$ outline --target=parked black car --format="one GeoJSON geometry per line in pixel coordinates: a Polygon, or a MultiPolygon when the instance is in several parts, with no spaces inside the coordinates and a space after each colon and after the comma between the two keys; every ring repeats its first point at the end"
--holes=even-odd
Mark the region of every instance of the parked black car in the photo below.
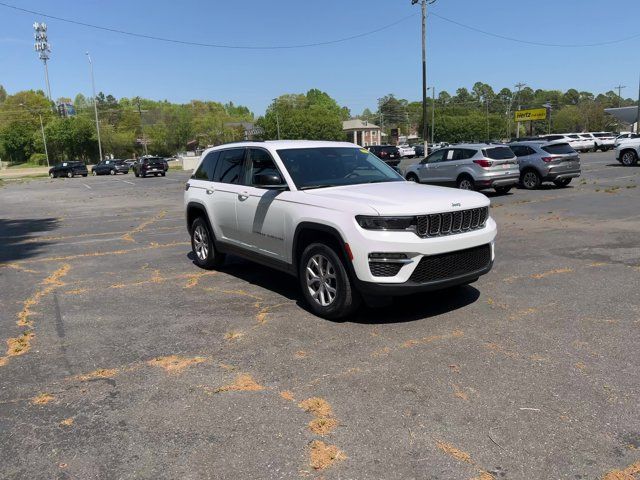
{"type": "Polygon", "coordinates": [[[133,166],[135,177],[145,177],[149,175],[159,176],[157,175],[165,176],[168,169],[168,164],[164,158],[158,157],[141,157],[133,166]]]}
{"type": "Polygon", "coordinates": [[[397,147],[390,145],[375,145],[365,147],[372,153],[385,162],[389,165],[394,167],[398,165],[401,160],[401,156],[399,151],[397,147]]]}
{"type": "Polygon", "coordinates": [[[91,171],[93,175],[102,175],[107,174],[114,175],[120,173],[127,174],[129,171],[129,166],[122,160],[115,159],[113,160],[104,160],[93,166],[91,171]]]}
{"type": "Polygon", "coordinates": [[[129,169],[133,171],[134,167],[134,166],[137,162],[137,160],[135,159],[126,159],[128,160],[124,160],[124,162],[129,168],[129,169]]]}
{"type": "Polygon", "coordinates": [[[87,177],[88,173],[86,166],[83,162],[77,161],[70,161],[68,162],[64,162],[57,164],[50,168],[49,172],[49,176],[53,178],[65,176],[71,178],[77,175],[82,175],[83,177],[87,177]]]}

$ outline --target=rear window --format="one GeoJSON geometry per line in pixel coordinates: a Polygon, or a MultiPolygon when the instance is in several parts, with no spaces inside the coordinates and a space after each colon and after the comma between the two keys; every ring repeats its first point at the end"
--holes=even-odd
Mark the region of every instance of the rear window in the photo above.
{"type": "Polygon", "coordinates": [[[568,135],[566,136],[572,139],[577,139],[581,138],[577,135],[568,135]]]}
{"type": "Polygon", "coordinates": [[[574,149],[568,144],[563,143],[559,144],[549,145],[542,147],[543,150],[551,154],[571,154],[576,153],[574,149]]]}
{"type": "Polygon", "coordinates": [[[381,150],[386,152],[389,153],[396,153],[398,149],[397,148],[397,147],[390,146],[388,147],[382,147],[381,150]]]}
{"type": "Polygon", "coordinates": [[[483,149],[483,155],[489,159],[498,160],[511,159],[515,157],[513,151],[508,147],[495,147],[491,148],[483,149]]]}

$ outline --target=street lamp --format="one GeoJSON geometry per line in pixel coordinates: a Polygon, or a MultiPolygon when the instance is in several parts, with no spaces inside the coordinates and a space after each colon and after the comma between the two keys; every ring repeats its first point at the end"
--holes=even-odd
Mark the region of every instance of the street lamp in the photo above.
{"type": "Polygon", "coordinates": [[[38,112],[36,112],[27,106],[23,103],[18,104],[27,110],[32,113],[37,113],[38,116],[40,121],[42,135],[45,152],[46,159],[47,163],[47,167],[49,167],[50,166],[47,146],[45,132],[43,124],[42,115],[38,112]]]}
{"type": "Polygon", "coordinates": [[[101,141],[99,123],[97,105],[97,100],[96,96],[93,66],[92,60],[90,56],[89,52],[86,52],[86,56],[87,56],[90,67],[91,80],[92,84],[93,99],[96,125],[98,142],[99,150],[99,161],[103,160],[101,141]]]}
{"type": "Polygon", "coordinates": [[[276,98],[273,100],[275,104],[275,109],[277,125],[277,137],[279,141],[281,139],[280,130],[279,113],[279,109],[278,98],[276,98]]]}

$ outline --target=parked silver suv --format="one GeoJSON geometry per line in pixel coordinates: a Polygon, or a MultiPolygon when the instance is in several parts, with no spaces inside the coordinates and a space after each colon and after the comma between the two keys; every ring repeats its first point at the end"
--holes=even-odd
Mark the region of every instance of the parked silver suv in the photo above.
{"type": "Polygon", "coordinates": [[[540,186],[542,182],[550,181],[559,187],[565,187],[575,178],[581,176],[581,170],[579,154],[567,143],[561,143],[541,141],[526,141],[508,144],[518,159],[521,175],[521,185],[525,188],[531,190],[540,186]]]}
{"type": "Polygon", "coordinates": [[[419,163],[408,167],[405,172],[405,178],[410,181],[448,186],[455,186],[460,189],[471,190],[494,189],[498,193],[504,194],[508,192],[518,183],[520,176],[517,159],[509,147],[502,144],[458,144],[435,151],[419,163]]]}

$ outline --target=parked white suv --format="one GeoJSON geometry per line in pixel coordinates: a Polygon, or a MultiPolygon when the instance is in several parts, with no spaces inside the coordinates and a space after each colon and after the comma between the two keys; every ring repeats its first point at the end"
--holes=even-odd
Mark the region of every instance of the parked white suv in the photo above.
{"type": "Polygon", "coordinates": [[[416,155],[415,149],[414,147],[407,144],[403,144],[405,145],[400,145],[399,144],[398,149],[402,158],[414,158],[416,155]]]}
{"type": "Polygon", "coordinates": [[[637,164],[640,156],[640,138],[634,138],[621,142],[616,148],[616,160],[620,162],[623,166],[633,166],[637,164]]]}
{"type": "Polygon", "coordinates": [[[407,182],[389,166],[368,151],[350,143],[305,141],[271,141],[228,144],[204,151],[201,161],[185,188],[186,218],[196,264],[203,268],[215,268],[222,264],[225,254],[235,254],[297,276],[304,296],[314,313],[327,318],[339,318],[353,313],[362,299],[409,294],[471,283],[490,270],[493,264],[496,224],[489,216],[489,200],[481,194],[407,182]]]}

